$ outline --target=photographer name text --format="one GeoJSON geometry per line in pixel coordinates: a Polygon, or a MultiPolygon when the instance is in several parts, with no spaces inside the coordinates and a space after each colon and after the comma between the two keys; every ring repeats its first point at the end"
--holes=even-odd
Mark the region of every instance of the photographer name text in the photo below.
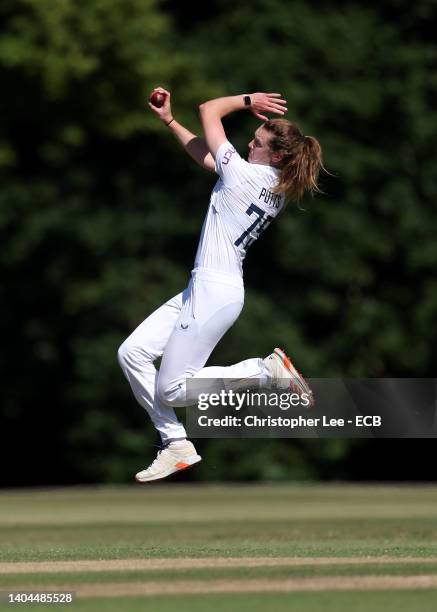
{"type": "Polygon", "coordinates": [[[382,417],[374,415],[356,415],[354,419],[346,419],[323,416],[319,418],[308,418],[300,416],[296,417],[260,417],[253,415],[248,415],[243,418],[235,416],[228,415],[221,417],[209,417],[206,415],[200,415],[197,420],[199,427],[272,427],[303,428],[323,427],[324,428],[340,428],[349,425],[357,427],[380,427],[382,424],[382,417]]]}

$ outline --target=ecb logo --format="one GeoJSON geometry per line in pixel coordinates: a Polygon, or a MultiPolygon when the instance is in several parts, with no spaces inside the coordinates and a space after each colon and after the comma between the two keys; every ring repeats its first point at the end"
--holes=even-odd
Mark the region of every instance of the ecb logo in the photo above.
{"type": "Polygon", "coordinates": [[[224,154],[223,165],[227,165],[229,162],[232,156],[236,151],[234,148],[229,148],[224,154]]]}

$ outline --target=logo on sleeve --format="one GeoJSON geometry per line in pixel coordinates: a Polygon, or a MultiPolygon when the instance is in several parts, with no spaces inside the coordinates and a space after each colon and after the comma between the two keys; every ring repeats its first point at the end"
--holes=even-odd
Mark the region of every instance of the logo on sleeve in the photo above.
{"type": "Polygon", "coordinates": [[[235,148],[228,148],[224,154],[223,159],[223,165],[227,165],[231,159],[232,155],[237,152],[236,151],[235,148]]]}

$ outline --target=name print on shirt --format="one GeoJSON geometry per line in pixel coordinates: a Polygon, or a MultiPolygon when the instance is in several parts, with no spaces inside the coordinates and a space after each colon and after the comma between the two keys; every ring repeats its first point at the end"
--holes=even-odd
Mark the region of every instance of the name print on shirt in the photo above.
{"type": "Polygon", "coordinates": [[[273,193],[273,192],[263,187],[258,197],[258,199],[262,200],[269,206],[273,207],[277,209],[280,206],[281,202],[281,195],[273,193]]]}

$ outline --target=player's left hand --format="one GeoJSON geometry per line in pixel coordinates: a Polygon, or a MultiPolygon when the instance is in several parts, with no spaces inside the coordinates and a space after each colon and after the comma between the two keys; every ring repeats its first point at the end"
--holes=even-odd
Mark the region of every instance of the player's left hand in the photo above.
{"type": "Polygon", "coordinates": [[[287,111],[286,104],[287,104],[286,100],[282,98],[282,94],[278,93],[266,93],[258,92],[256,93],[250,94],[251,102],[250,109],[254,116],[263,121],[268,121],[268,117],[261,113],[265,113],[284,115],[287,111]]]}

